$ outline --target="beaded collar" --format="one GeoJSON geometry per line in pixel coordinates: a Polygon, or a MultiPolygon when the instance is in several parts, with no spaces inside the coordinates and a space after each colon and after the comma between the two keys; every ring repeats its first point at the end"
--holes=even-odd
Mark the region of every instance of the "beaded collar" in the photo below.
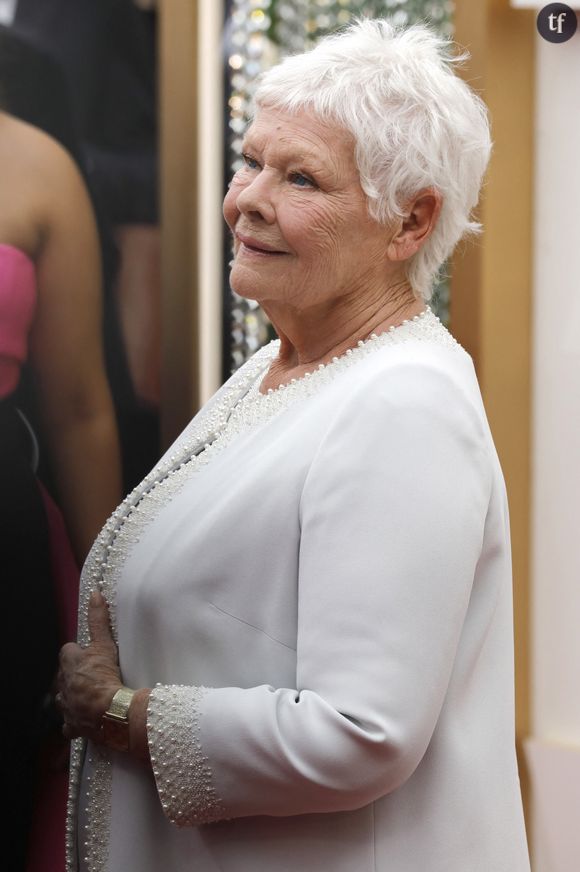
{"type": "MultiPolygon", "coordinates": [[[[264,392],[260,391],[261,383],[258,379],[250,388],[249,393],[253,394],[258,393],[262,396],[270,396],[278,391],[285,390],[315,376],[315,381],[321,382],[330,380],[328,378],[338,366],[342,368],[347,364],[357,361],[363,356],[367,356],[368,352],[377,347],[376,343],[383,346],[396,335],[399,339],[402,335],[396,332],[402,330],[404,335],[408,335],[408,331],[403,330],[407,325],[419,322],[431,316],[435,319],[436,324],[441,324],[428,305],[422,312],[410,319],[405,319],[398,325],[393,325],[381,334],[371,333],[367,340],[359,340],[356,345],[348,349],[339,356],[333,356],[329,362],[318,364],[314,370],[306,372],[302,375],[280,385],[276,388],[271,388],[264,392]],[[316,373],[325,373],[325,377],[321,378],[316,373]],[[354,355],[353,360],[347,360],[354,355]]],[[[271,343],[278,351],[280,345],[279,340],[271,343]]]]}

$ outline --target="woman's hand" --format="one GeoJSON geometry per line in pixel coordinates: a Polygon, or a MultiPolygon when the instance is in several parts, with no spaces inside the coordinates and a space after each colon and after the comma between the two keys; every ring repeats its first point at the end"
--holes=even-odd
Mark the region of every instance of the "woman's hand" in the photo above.
{"type": "Polygon", "coordinates": [[[107,603],[101,594],[95,591],[91,595],[88,608],[88,622],[91,641],[88,647],[83,649],[76,643],[68,643],[61,649],[57,701],[64,718],[63,735],[68,739],[83,736],[102,743],[101,726],[102,717],[109,707],[113,696],[122,684],[118,662],[118,650],[111,633],[107,603]]]}

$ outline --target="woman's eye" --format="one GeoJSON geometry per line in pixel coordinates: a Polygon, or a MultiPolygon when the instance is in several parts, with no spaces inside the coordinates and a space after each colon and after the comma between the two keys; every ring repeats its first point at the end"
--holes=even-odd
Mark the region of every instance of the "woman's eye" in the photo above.
{"type": "Polygon", "coordinates": [[[256,160],[247,154],[243,154],[242,156],[245,163],[248,168],[253,169],[258,169],[259,165],[256,160]]]}
{"type": "Polygon", "coordinates": [[[291,183],[299,187],[315,187],[314,183],[311,179],[304,175],[300,173],[292,173],[290,177],[291,183]]]}

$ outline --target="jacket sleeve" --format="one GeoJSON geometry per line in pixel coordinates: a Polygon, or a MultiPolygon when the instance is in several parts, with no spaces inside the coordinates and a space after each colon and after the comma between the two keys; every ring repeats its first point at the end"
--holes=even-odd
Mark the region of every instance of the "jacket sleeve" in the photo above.
{"type": "Polygon", "coordinates": [[[309,469],[302,493],[296,687],[211,688],[157,687],[151,693],[147,730],[157,788],[167,816],[179,826],[250,815],[280,816],[354,809],[394,790],[413,774],[428,745],[446,694],[481,549],[492,480],[490,445],[477,412],[451,378],[430,367],[406,364],[363,385],[337,409],[309,469]]]}

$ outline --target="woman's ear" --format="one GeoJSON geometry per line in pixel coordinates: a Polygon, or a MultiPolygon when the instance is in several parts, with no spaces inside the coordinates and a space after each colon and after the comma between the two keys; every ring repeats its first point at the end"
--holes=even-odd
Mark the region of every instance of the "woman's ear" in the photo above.
{"type": "Polygon", "coordinates": [[[431,234],[440,215],[442,204],[441,194],[433,187],[422,191],[406,204],[405,211],[405,217],[399,220],[397,232],[388,245],[387,253],[391,261],[405,261],[415,254],[431,234]]]}

